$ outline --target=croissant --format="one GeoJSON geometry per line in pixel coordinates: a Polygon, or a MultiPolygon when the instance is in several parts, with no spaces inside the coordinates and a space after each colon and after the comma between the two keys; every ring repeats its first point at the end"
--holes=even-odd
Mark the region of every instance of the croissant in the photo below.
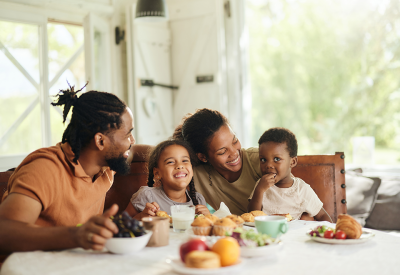
{"type": "Polygon", "coordinates": [[[362,233],[362,228],[360,224],[352,217],[350,215],[344,214],[340,214],[337,221],[336,226],[336,231],[340,230],[346,233],[347,238],[350,239],[359,239],[362,233]]]}

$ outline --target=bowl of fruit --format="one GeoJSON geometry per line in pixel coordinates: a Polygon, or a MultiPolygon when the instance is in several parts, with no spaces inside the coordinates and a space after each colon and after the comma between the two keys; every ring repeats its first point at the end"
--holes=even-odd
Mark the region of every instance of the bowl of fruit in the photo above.
{"type": "Polygon", "coordinates": [[[112,221],[116,224],[119,230],[118,234],[114,234],[113,238],[108,239],[105,244],[106,249],[111,252],[117,254],[130,254],[139,251],[145,247],[149,241],[153,231],[146,231],[138,220],[132,218],[125,212],[115,217],[111,217],[112,221]]]}

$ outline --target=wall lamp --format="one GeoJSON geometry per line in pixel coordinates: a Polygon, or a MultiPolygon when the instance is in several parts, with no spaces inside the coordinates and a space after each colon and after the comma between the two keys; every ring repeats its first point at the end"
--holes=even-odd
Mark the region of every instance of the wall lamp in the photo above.
{"type": "Polygon", "coordinates": [[[150,87],[157,86],[172,89],[179,89],[179,87],[177,86],[168,85],[162,84],[154,83],[154,81],[149,79],[140,79],[140,86],[146,87],[150,87]]]}
{"type": "Polygon", "coordinates": [[[163,21],[168,20],[168,16],[167,7],[165,1],[166,0],[138,0],[136,7],[136,12],[135,19],[136,21],[140,20],[153,21],[163,21]]]}

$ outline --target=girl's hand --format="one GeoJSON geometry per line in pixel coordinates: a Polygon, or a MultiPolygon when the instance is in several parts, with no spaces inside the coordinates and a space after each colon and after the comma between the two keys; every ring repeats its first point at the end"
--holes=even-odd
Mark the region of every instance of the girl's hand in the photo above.
{"type": "Polygon", "coordinates": [[[146,203],[146,205],[144,209],[141,213],[141,217],[143,218],[144,217],[155,216],[155,213],[160,209],[159,205],[155,202],[151,202],[153,203],[146,203]]]}
{"type": "Polygon", "coordinates": [[[258,191],[264,192],[274,185],[276,184],[276,174],[266,174],[262,176],[258,185],[257,184],[257,188],[260,190],[258,191]]]}
{"type": "Polygon", "coordinates": [[[195,208],[195,214],[201,214],[205,215],[210,214],[209,210],[208,209],[205,205],[196,205],[195,208]]]}

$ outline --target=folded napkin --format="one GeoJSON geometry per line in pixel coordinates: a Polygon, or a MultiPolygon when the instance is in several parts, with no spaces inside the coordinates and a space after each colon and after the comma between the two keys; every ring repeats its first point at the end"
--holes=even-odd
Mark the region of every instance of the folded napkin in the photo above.
{"type": "Polygon", "coordinates": [[[220,204],[220,208],[215,212],[212,214],[218,217],[219,218],[223,218],[229,215],[231,215],[231,213],[229,209],[224,202],[221,202],[220,204]]]}

